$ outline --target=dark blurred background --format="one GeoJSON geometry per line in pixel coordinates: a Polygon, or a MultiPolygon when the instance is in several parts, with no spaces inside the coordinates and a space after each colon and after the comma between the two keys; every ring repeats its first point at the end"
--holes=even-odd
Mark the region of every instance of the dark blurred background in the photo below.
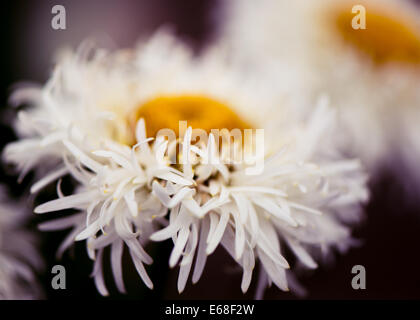
{"type": "MultiPolygon", "coordinates": [[[[45,82],[51,70],[51,61],[56,49],[65,46],[75,47],[85,38],[91,36],[99,39],[105,46],[113,48],[133,46],[138,38],[148,35],[162,25],[172,26],[177,35],[188,42],[198,52],[217,35],[217,13],[223,9],[223,1],[195,0],[113,1],[109,0],[73,1],[19,1],[3,1],[1,6],[1,92],[0,115],[0,151],[9,142],[17,139],[9,126],[15,111],[6,105],[11,85],[21,80],[45,82]],[[51,8],[57,4],[65,5],[67,16],[67,29],[56,31],[51,28],[51,8]]],[[[367,219],[354,233],[365,242],[360,248],[351,249],[347,255],[337,255],[334,266],[326,266],[302,275],[300,279],[308,292],[307,299],[420,299],[420,199],[408,198],[404,188],[387,168],[383,168],[382,173],[375,181],[371,181],[372,196],[367,208],[367,219]],[[351,268],[359,264],[365,266],[367,276],[367,290],[353,290],[351,286],[351,268]]],[[[255,296],[256,276],[247,294],[243,295],[240,290],[241,272],[230,257],[221,248],[209,257],[204,273],[198,284],[192,286],[190,280],[184,293],[178,294],[176,284],[178,269],[168,271],[168,262],[171,245],[170,241],[158,245],[152,244],[148,249],[155,261],[152,268],[148,269],[155,286],[153,291],[148,290],[142,283],[128,257],[124,256],[125,267],[124,277],[128,292],[125,296],[118,294],[109,273],[110,267],[106,267],[106,281],[113,299],[250,299],[255,296]]],[[[67,232],[39,233],[42,256],[46,262],[45,270],[38,275],[47,299],[105,299],[98,294],[91,278],[92,262],[88,259],[83,243],[78,244],[60,260],[55,259],[55,252],[67,232]],[[65,265],[67,272],[67,290],[53,290],[51,286],[51,267],[57,264],[65,265]]],[[[28,191],[31,180],[31,174],[19,185],[11,167],[1,165],[0,182],[8,185],[12,197],[18,198],[28,191]]],[[[274,287],[266,291],[265,299],[299,299],[291,293],[284,293],[274,287]]],[[[36,231],[36,224],[46,218],[33,215],[28,227],[36,231]]],[[[37,198],[34,203],[40,203],[51,188],[37,198]]],[[[71,188],[71,181],[65,181],[66,188],[71,188]]],[[[28,209],[33,204],[28,202],[28,209]]]]}

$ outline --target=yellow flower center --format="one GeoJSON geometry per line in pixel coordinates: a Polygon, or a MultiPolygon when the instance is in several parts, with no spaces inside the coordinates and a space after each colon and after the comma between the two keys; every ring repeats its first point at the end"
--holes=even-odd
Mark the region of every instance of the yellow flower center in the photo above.
{"type": "Polygon", "coordinates": [[[154,137],[162,129],[172,129],[179,137],[179,121],[187,121],[187,126],[195,129],[202,129],[209,133],[214,129],[226,129],[231,130],[237,128],[241,130],[253,127],[238,116],[233,110],[223,103],[208,97],[197,95],[179,95],[177,96],[163,96],[155,98],[139,106],[134,115],[132,126],[141,118],[145,120],[147,136],[154,137]]]}
{"type": "Polygon", "coordinates": [[[390,62],[395,62],[409,64],[420,64],[420,32],[411,17],[398,14],[397,10],[390,8],[382,8],[364,5],[366,9],[366,29],[353,29],[352,22],[357,13],[352,13],[352,4],[338,7],[335,12],[335,24],[340,35],[346,42],[365,54],[369,55],[376,64],[384,64],[390,62]]]}

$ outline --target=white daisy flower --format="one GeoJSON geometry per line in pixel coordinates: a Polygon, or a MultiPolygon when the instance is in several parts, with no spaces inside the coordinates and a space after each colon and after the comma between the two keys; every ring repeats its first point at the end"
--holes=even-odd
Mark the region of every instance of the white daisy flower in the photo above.
{"type": "Polygon", "coordinates": [[[35,249],[35,240],[32,234],[24,230],[23,225],[25,221],[26,212],[10,201],[6,200],[4,189],[2,187],[0,190],[0,300],[19,300],[36,299],[41,297],[41,292],[35,276],[34,271],[41,268],[42,264],[40,258],[35,249]]]}
{"type": "Polygon", "coordinates": [[[366,178],[357,160],[343,159],[327,141],[334,127],[334,113],[322,102],[308,118],[299,120],[291,109],[286,108],[276,91],[260,82],[248,79],[227,64],[224,51],[216,48],[197,58],[188,49],[163,32],[156,35],[132,52],[117,52],[111,55],[97,50],[90,58],[83,51],[63,58],[59,63],[51,80],[41,89],[19,89],[14,96],[32,103],[33,107],[20,116],[18,128],[33,129],[22,132],[22,139],[8,146],[5,156],[24,170],[44,166],[43,159],[53,160],[59,164],[31,188],[35,191],[65,174],[71,174],[80,184],[74,194],[65,197],[58,186],[59,199],[38,206],[34,211],[40,213],[76,208],[79,213],[60,220],[45,223],[41,228],[52,230],[73,226],[73,230],[63,245],[62,250],[77,240],[86,240],[90,256],[95,259],[94,278],[101,294],[107,294],[102,272],[102,251],[107,246],[111,246],[111,264],[118,288],[124,292],[121,261],[122,247],[126,243],[140,275],[147,286],[153,287],[143,265],[153,262],[143,249],[148,240],[159,241],[171,238],[175,244],[168,263],[172,267],[180,265],[178,288],[180,292],[184,289],[194,261],[193,282],[198,281],[208,257],[221,243],[243,269],[242,291],[248,290],[256,260],[260,261],[270,282],[287,291],[286,271],[289,267],[282,248],[287,245],[304,265],[315,269],[317,255],[329,253],[331,248],[343,250],[354,243],[349,223],[359,220],[360,204],[367,199],[366,178]],[[240,135],[241,140],[232,140],[228,133],[240,135]]]}
{"type": "Polygon", "coordinates": [[[266,0],[260,1],[232,0],[228,9],[229,16],[222,31],[222,40],[230,42],[239,59],[248,65],[262,65],[265,61],[281,85],[291,79],[297,93],[303,90],[310,100],[322,91],[330,96],[332,105],[340,110],[339,117],[343,132],[337,137],[344,150],[360,157],[372,172],[398,154],[403,156],[407,164],[411,164],[413,174],[417,172],[415,164],[420,148],[417,137],[419,133],[416,121],[419,117],[420,92],[417,87],[420,76],[419,70],[420,56],[420,26],[418,22],[420,11],[416,6],[407,1],[388,0],[338,1],[328,0],[298,1],[266,0]],[[365,8],[366,29],[357,29],[363,21],[358,19],[365,8]]]}

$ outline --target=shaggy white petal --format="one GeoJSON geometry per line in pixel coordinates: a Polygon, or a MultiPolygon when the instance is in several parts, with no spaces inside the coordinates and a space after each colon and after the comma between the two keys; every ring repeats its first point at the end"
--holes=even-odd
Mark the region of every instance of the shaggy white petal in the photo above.
{"type": "Polygon", "coordinates": [[[410,193],[418,194],[420,183],[418,164],[420,130],[418,124],[420,100],[418,64],[420,60],[420,25],[418,21],[420,10],[417,5],[408,0],[362,0],[358,2],[343,0],[264,0],[260,1],[246,0],[229,0],[222,8],[225,12],[219,33],[219,43],[229,45],[237,62],[250,72],[266,72],[272,80],[273,85],[280,91],[288,88],[296,93],[290,96],[297,109],[306,114],[312,109],[311,100],[322,93],[328,96],[333,107],[338,110],[338,123],[341,128],[334,137],[339,149],[361,159],[373,176],[384,167],[392,168],[410,193]],[[359,13],[359,7],[352,13],[352,8],[357,5],[366,7],[366,28],[373,31],[366,35],[364,30],[356,29],[344,37],[337,26],[338,14],[346,14],[347,20],[341,22],[350,28],[359,13]],[[377,61],[370,56],[377,52],[385,61],[377,61]],[[365,41],[372,45],[362,48],[365,41]],[[356,43],[350,42],[353,36],[356,43]]]}

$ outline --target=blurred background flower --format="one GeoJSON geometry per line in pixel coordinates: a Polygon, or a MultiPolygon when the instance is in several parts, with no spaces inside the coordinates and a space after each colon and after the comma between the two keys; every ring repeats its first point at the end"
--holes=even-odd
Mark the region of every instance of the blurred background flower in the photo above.
{"type": "MultiPolygon", "coordinates": [[[[11,109],[5,109],[11,85],[23,79],[44,83],[52,69],[50,63],[58,48],[78,45],[85,38],[91,36],[99,40],[102,45],[111,48],[128,47],[163,24],[172,26],[178,36],[187,40],[198,53],[223,30],[224,19],[229,19],[228,8],[223,1],[191,0],[177,2],[169,0],[147,1],[126,1],[61,1],[67,12],[67,30],[56,31],[51,28],[51,9],[55,1],[32,2],[16,1],[8,3],[2,11],[2,28],[6,33],[3,39],[1,93],[2,104],[1,117],[1,151],[7,142],[17,139],[9,127],[11,109]]],[[[346,256],[338,256],[333,266],[313,271],[302,277],[302,283],[308,291],[308,298],[322,299],[327,298],[383,299],[420,298],[420,268],[418,232],[420,226],[420,201],[416,198],[408,203],[406,188],[396,172],[384,167],[371,185],[372,197],[367,209],[368,220],[356,233],[357,237],[364,240],[364,245],[359,248],[350,250],[346,256]],[[353,290],[351,286],[351,268],[357,264],[365,265],[367,272],[367,290],[353,290]]],[[[205,273],[198,284],[193,286],[189,284],[182,295],[178,295],[176,285],[178,269],[168,270],[167,264],[172,244],[168,241],[151,250],[162,259],[151,269],[151,278],[161,279],[153,291],[141,287],[134,267],[127,263],[128,273],[127,295],[118,295],[116,288],[110,288],[111,296],[118,299],[147,298],[195,299],[204,298],[252,298],[255,291],[254,281],[247,294],[243,295],[240,289],[241,275],[227,253],[219,249],[207,261],[205,273]],[[232,261],[232,267],[220,268],[221,261],[232,261]]],[[[46,270],[39,278],[48,298],[100,298],[92,281],[80,281],[89,277],[91,266],[82,246],[76,246],[72,253],[78,258],[73,260],[68,253],[59,263],[66,267],[68,288],[61,291],[51,289],[51,267],[58,263],[54,254],[67,232],[41,235],[41,252],[46,262],[46,270]]],[[[8,185],[15,197],[29,191],[31,174],[18,185],[12,170],[5,168],[0,175],[1,181],[8,185]]],[[[266,298],[295,299],[294,295],[274,289],[267,291],[266,298]]],[[[296,88],[301,85],[295,72],[289,72],[291,82],[283,81],[284,85],[296,88]]],[[[53,186],[36,199],[37,204],[51,199],[50,194],[56,194],[53,186]]],[[[240,31],[246,37],[262,22],[251,22],[240,31]]],[[[64,178],[63,191],[72,190],[73,184],[64,178]]],[[[35,224],[44,219],[32,216],[33,222],[28,228],[35,229],[35,224]]],[[[280,39],[286,49],[293,44],[286,39],[280,39]]],[[[405,149],[415,166],[417,161],[411,155],[410,147],[405,149]]],[[[418,144],[417,138],[411,136],[410,144],[418,144]]],[[[105,267],[106,278],[111,276],[111,270],[105,267]]],[[[123,257],[124,261],[129,261],[129,257],[123,257]]],[[[250,67],[250,73],[257,70],[250,67]]],[[[305,63],[298,68],[304,69],[305,63]]]]}
{"type": "MultiPolygon", "coordinates": [[[[290,1],[264,0],[259,2],[244,0],[228,1],[227,12],[220,28],[220,41],[229,43],[235,57],[254,72],[267,69],[280,89],[289,86],[296,96],[310,100],[325,93],[339,112],[341,131],[335,138],[345,153],[359,157],[368,168],[374,180],[377,172],[385,167],[393,169],[407,187],[407,192],[416,198],[420,191],[420,174],[415,161],[420,157],[420,129],[417,123],[420,116],[420,92],[417,87],[420,80],[420,9],[410,0],[362,0],[356,3],[351,0],[338,1],[330,0],[302,0],[290,1]],[[353,19],[360,13],[365,15],[367,30],[352,28],[353,19]],[[361,5],[364,9],[363,13],[358,12],[361,5]]],[[[299,103],[304,106],[303,113],[307,113],[306,104],[299,103]]]]}

